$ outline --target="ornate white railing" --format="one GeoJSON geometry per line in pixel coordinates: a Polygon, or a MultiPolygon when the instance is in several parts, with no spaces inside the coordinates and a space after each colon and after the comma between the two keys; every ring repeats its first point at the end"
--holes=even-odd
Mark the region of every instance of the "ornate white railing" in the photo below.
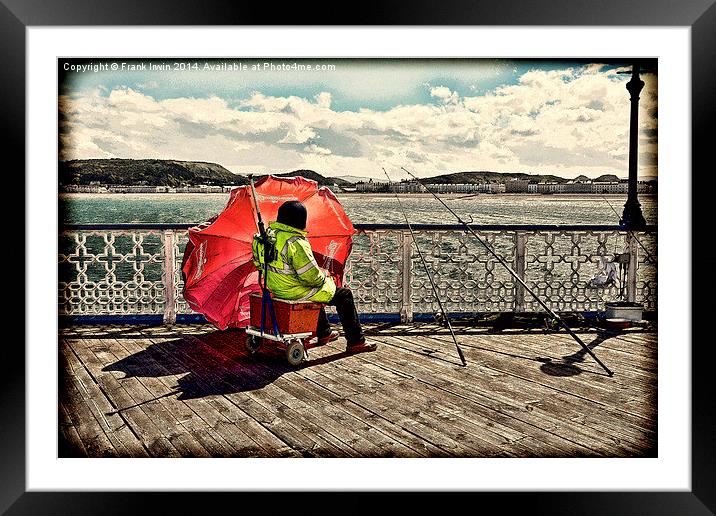
{"type": "MultiPolygon", "coordinates": [[[[475,230],[553,310],[563,312],[599,311],[604,309],[604,301],[620,299],[643,302],[646,310],[656,310],[657,296],[656,267],[656,227],[637,232],[627,232],[616,226],[506,226],[472,226],[475,230]],[[627,280],[621,295],[617,286],[601,289],[589,287],[588,281],[597,271],[600,258],[610,258],[619,253],[629,253],[627,280]]],[[[61,315],[84,316],[162,314],[165,322],[174,323],[177,315],[192,313],[182,297],[181,265],[189,224],[125,224],[119,225],[78,225],[65,227],[60,233],[59,252],[59,311],[61,315]]],[[[483,246],[457,225],[413,225],[417,239],[447,311],[460,313],[541,311],[540,306],[483,246]]],[[[431,313],[437,311],[437,304],[407,227],[402,225],[356,225],[359,230],[346,271],[346,283],[353,289],[360,313],[399,313],[403,320],[410,321],[415,313],[431,313]]]]}

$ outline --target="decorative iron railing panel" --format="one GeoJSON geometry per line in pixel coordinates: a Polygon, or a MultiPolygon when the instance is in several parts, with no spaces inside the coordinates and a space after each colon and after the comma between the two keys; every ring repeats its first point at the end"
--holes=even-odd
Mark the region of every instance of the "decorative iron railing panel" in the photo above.
{"type": "MultiPolygon", "coordinates": [[[[656,231],[653,227],[637,232],[627,232],[615,226],[474,226],[475,231],[525,282],[552,310],[577,312],[603,310],[605,301],[621,299],[643,302],[646,310],[655,310],[657,305],[656,252],[656,231]],[[621,253],[630,253],[625,269],[635,271],[620,291],[619,285],[602,288],[589,287],[589,280],[598,270],[600,260],[621,253]]],[[[182,297],[181,264],[190,226],[183,224],[116,225],[68,226],[59,235],[59,313],[65,315],[114,315],[163,314],[166,321],[172,323],[178,314],[193,313],[182,297]]],[[[420,249],[446,309],[451,312],[541,311],[539,304],[474,237],[455,225],[415,225],[414,230],[420,249]]],[[[436,312],[438,308],[425,270],[407,227],[399,225],[359,225],[345,276],[346,283],[353,289],[359,310],[364,313],[399,313],[404,320],[412,320],[413,313],[436,312]]]]}
{"type": "Polygon", "coordinates": [[[163,262],[164,248],[161,230],[93,230],[64,231],[60,234],[58,259],[59,267],[59,310],[61,314],[82,315],[111,314],[146,314],[163,313],[165,309],[165,284],[163,280],[163,262]]]}

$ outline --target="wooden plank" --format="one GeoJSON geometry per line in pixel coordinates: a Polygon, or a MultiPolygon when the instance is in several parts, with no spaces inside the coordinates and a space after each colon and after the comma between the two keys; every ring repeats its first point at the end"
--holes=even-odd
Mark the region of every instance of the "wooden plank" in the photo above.
{"type": "MultiPolygon", "coordinates": [[[[184,425],[174,410],[175,408],[167,398],[177,394],[171,390],[153,391],[145,387],[138,377],[134,376],[121,377],[120,382],[129,394],[147,415],[152,418],[157,426],[184,457],[211,457],[210,453],[184,425]]],[[[102,341],[91,340],[88,344],[88,350],[94,353],[100,363],[109,366],[124,358],[125,352],[117,347],[115,339],[106,339],[102,341]]]]}
{"type": "MultiPolygon", "coordinates": [[[[539,426],[548,431],[555,433],[556,428],[573,442],[587,446],[601,453],[605,452],[604,445],[613,446],[617,444],[628,449],[634,448],[631,444],[596,431],[590,428],[581,428],[573,418],[595,413],[602,415],[597,409],[588,409],[589,399],[586,406],[577,404],[563,393],[543,389],[514,371],[515,367],[509,372],[498,371],[498,374],[477,364],[477,357],[472,357],[469,365],[460,376],[455,376],[449,368],[439,365],[434,361],[425,361],[425,365],[431,373],[431,378],[455,378],[465,390],[463,394],[467,395],[471,389],[486,393],[501,406],[510,407],[518,413],[527,411],[531,419],[537,418],[542,421],[539,426]]],[[[397,340],[397,347],[403,348],[413,345],[404,338],[398,337],[389,337],[397,340]]],[[[428,380],[439,388],[452,388],[440,381],[428,380]]],[[[614,431],[613,427],[607,427],[610,432],[614,431]]],[[[415,350],[421,349],[416,345],[415,350]]]]}
{"type": "MultiPolygon", "coordinates": [[[[287,444],[257,422],[224,396],[218,396],[206,397],[206,402],[225,418],[242,437],[242,441],[255,442],[261,450],[261,456],[278,457],[299,455],[287,445],[287,444]]],[[[162,358],[188,371],[199,371],[199,374],[195,374],[193,379],[204,392],[210,392],[215,388],[224,386],[228,389],[232,388],[224,383],[224,379],[197,361],[181,347],[162,354],[162,358]]],[[[152,338],[150,342],[159,343],[162,339],[152,338]]],[[[172,339],[166,340],[175,340],[178,334],[172,333],[172,339]]],[[[146,332],[155,336],[156,332],[146,332]]],[[[254,447],[249,443],[249,449],[254,447]]]]}
{"type": "Polygon", "coordinates": [[[68,409],[65,403],[61,402],[58,404],[59,414],[60,436],[58,450],[58,457],[89,457],[88,453],[75,427],[69,414],[68,409]]]}
{"type": "MultiPolygon", "coordinates": [[[[402,425],[408,424],[410,429],[418,422],[438,433],[444,438],[439,438],[433,433],[430,439],[445,449],[458,451],[459,456],[488,456],[496,454],[495,442],[464,419],[460,421],[447,411],[441,410],[435,398],[425,395],[421,385],[413,380],[405,380],[401,382],[393,384],[388,388],[369,393],[364,393],[356,397],[357,402],[363,400],[366,404],[375,403],[377,409],[393,415],[400,414],[399,420],[402,425]]],[[[503,450],[497,447],[498,455],[502,454],[503,450]]],[[[507,444],[504,440],[500,439],[500,444],[507,444]]]]}
{"type": "Polygon", "coordinates": [[[302,455],[287,445],[286,443],[244,412],[236,405],[232,403],[222,395],[207,399],[207,403],[211,405],[227,419],[232,426],[229,431],[235,430],[241,433],[242,437],[238,438],[243,442],[248,438],[256,442],[261,451],[260,456],[265,457],[299,457],[302,455]]]}
{"type": "MultiPolygon", "coordinates": [[[[309,455],[332,456],[336,454],[343,456],[348,456],[336,444],[331,435],[327,440],[322,436],[314,435],[322,431],[312,423],[308,422],[298,414],[292,413],[290,408],[267,395],[264,391],[266,387],[267,380],[261,377],[253,368],[234,364],[231,375],[224,375],[222,381],[226,387],[227,397],[233,402],[238,404],[233,392],[237,392],[243,398],[251,401],[247,404],[240,405],[246,412],[266,426],[271,424],[271,430],[280,429],[282,441],[285,435],[293,444],[300,443],[297,448],[302,453],[309,455]],[[249,386],[260,385],[261,389],[244,391],[245,384],[237,384],[239,378],[243,378],[249,386]]],[[[201,337],[187,336],[188,339],[196,343],[197,356],[193,358],[205,365],[216,368],[227,360],[213,351],[201,341],[201,337]]]]}
{"type": "Polygon", "coordinates": [[[352,387],[347,387],[341,382],[326,375],[323,367],[320,374],[317,370],[306,368],[299,371],[301,376],[315,385],[330,392],[336,397],[335,404],[345,411],[377,431],[395,440],[411,450],[415,456],[426,457],[433,457],[450,456],[445,451],[411,432],[405,430],[384,414],[375,412],[369,407],[363,405],[353,400],[351,395],[352,387]]]}
{"type": "Polygon", "coordinates": [[[122,409],[122,417],[133,427],[134,431],[142,440],[150,454],[155,457],[177,457],[182,456],[171,442],[165,437],[161,430],[144,411],[142,407],[135,407],[136,401],[117,380],[112,374],[102,371],[103,365],[92,352],[86,349],[86,344],[84,340],[69,339],[66,341],[82,362],[89,367],[97,381],[114,405],[122,409]]]}
{"type": "MultiPolygon", "coordinates": [[[[488,342],[499,343],[498,349],[504,352],[512,352],[521,351],[531,356],[547,356],[551,353],[554,360],[563,361],[568,357],[587,372],[594,372],[602,376],[603,372],[595,362],[586,354],[582,355],[582,350],[572,338],[563,334],[552,334],[543,336],[533,335],[522,335],[518,336],[506,335],[485,334],[480,336],[472,335],[462,338],[463,345],[477,349],[484,349],[488,342]]],[[[656,351],[651,351],[649,356],[621,351],[614,348],[619,341],[614,338],[600,342],[593,350],[603,362],[608,363],[618,376],[626,376],[633,378],[642,383],[647,383],[655,376],[657,364],[656,359],[656,351]]],[[[580,338],[589,346],[594,340],[583,334],[580,338]]]]}
{"type": "Polygon", "coordinates": [[[348,411],[341,409],[339,403],[347,400],[321,388],[316,388],[314,383],[302,378],[298,381],[293,379],[286,382],[282,387],[295,395],[312,402],[326,412],[326,415],[336,421],[345,428],[349,428],[360,437],[360,441],[351,446],[363,457],[410,457],[416,455],[413,450],[356,417],[348,411]],[[307,383],[310,387],[303,385],[307,383]]]}
{"type": "Polygon", "coordinates": [[[572,445],[568,446],[561,442],[556,442],[552,436],[540,429],[511,421],[507,423],[505,415],[495,411],[488,411],[484,407],[449,394],[428,384],[422,383],[425,393],[439,400],[435,405],[444,412],[459,420],[466,420],[471,425],[465,429],[473,432],[472,428],[476,428],[484,440],[489,440],[493,445],[498,446],[512,456],[526,457],[530,456],[551,457],[579,456],[587,453],[584,448],[572,445]],[[529,448],[523,445],[529,441],[529,448]]]}
{"type": "MultiPolygon", "coordinates": [[[[619,334],[605,337],[601,344],[594,349],[595,354],[606,353],[603,361],[611,360],[632,367],[637,372],[641,370],[648,372],[656,366],[656,334],[643,333],[640,338],[635,335],[630,337],[619,334]],[[649,339],[650,334],[653,338],[649,339]]],[[[472,332],[465,334],[459,334],[458,338],[463,340],[468,347],[474,344],[479,345],[483,338],[488,337],[503,338],[512,345],[518,345],[529,342],[532,352],[536,352],[551,348],[553,344],[558,343],[565,345],[564,353],[571,354],[579,352],[581,348],[570,336],[562,332],[558,333],[552,332],[515,332],[506,330],[501,332],[472,332]]],[[[588,345],[601,335],[596,332],[577,332],[578,336],[588,345]]],[[[598,365],[594,364],[594,371],[602,372],[598,365]]],[[[443,337],[438,332],[434,334],[424,336],[443,337]]],[[[590,357],[585,357],[585,363],[589,363],[590,357]]]]}
{"type": "Polygon", "coordinates": [[[148,452],[141,442],[128,426],[126,421],[119,414],[113,413],[116,409],[104,394],[94,379],[67,344],[61,344],[62,358],[65,368],[71,372],[71,378],[75,379],[77,388],[91,412],[121,457],[145,457],[149,456],[148,452]]]}
{"type": "MultiPolygon", "coordinates": [[[[490,356],[486,359],[484,354],[480,357],[484,365],[508,375],[513,375],[522,379],[528,378],[543,386],[540,382],[542,375],[530,369],[516,368],[514,363],[504,359],[498,354],[494,360],[503,360],[502,366],[491,363],[488,364],[490,356]]],[[[591,401],[582,394],[558,388],[557,393],[552,396],[559,399],[559,405],[562,410],[554,410],[558,414],[571,407],[577,411],[584,408],[581,400],[591,401]]],[[[594,423],[603,431],[613,430],[614,426],[602,426],[606,414],[614,418],[614,422],[621,424],[627,419],[631,419],[629,415],[612,407],[610,407],[599,404],[597,410],[600,416],[594,418],[594,423]]],[[[638,434],[633,434],[638,439],[642,437],[643,431],[638,434]]],[[[547,386],[550,390],[555,387],[551,386],[547,386]]],[[[644,422],[640,418],[637,423],[644,422]]],[[[563,380],[568,382],[572,378],[563,380]]],[[[634,395],[633,390],[629,395],[634,395]]]]}
{"type": "MultiPolygon", "coordinates": [[[[564,383],[568,381],[571,389],[569,393],[576,396],[580,396],[579,389],[584,388],[590,395],[589,399],[602,403],[613,401],[616,395],[623,394],[625,398],[619,401],[623,402],[634,393],[630,386],[619,381],[619,378],[610,378],[600,373],[585,378],[576,376],[568,377],[554,377],[543,373],[538,376],[544,386],[552,389],[564,391],[564,383]]],[[[484,336],[481,351],[490,351],[497,354],[488,356],[482,354],[478,355],[478,360],[483,365],[487,365],[486,360],[499,359],[498,354],[533,362],[541,362],[538,357],[534,357],[533,349],[524,348],[526,356],[499,350],[500,344],[492,341],[492,347],[487,346],[488,342],[496,337],[484,336]]],[[[433,345],[440,345],[440,340],[433,337],[420,337],[433,341],[433,345]]],[[[435,352],[438,357],[445,352],[436,347],[435,352]]],[[[516,362],[512,361],[512,370],[518,370],[516,362]]],[[[410,340],[402,339],[407,344],[411,344],[410,340]]],[[[528,368],[523,370],[530,371],[528,368]]]]}
{"type": "MultiPolygon", "coordinates": [[[[198,415],[219,435],[234,449],[236,456],[260,457],[273,456],[297,456],[285,444],[259,425],[248,425],[249,418],[234,405],[225,400],[223,396],[216,396],[185,401],[192,404],[198,415]],[[267,441],[258,434],[267,434],[271,438],[267,441]]],[[[159,352],[160,358],[152,358],[169,376],[169,372],[163,364],[170,364],[176,368],[191,371],[192,365],[185,362],[183,353],[159,352]]],[[[211,390],[208,382],[212,379],[197,377],[196,382],[207,392],[211,390]]],[[[170,342],[174,339],[151,338],[146,341],[155,344],[161,344],[166,341],[170,342]]]]}
{"type": "MultiPolygon", "coordinates": [[[[384,456],[383,450],[354,430],[349,423],[353,418],[332,409],[330,404],[318,403],[314,406],[305,400],[317,401],[321,398],[305,387],[305,382],[297,381],[295,372],[291,371],[276,379],[273,385],[287,393],[280,398],[285,404],[310,417],[313,422],[318,424],[354,451],[356,456],[384,456]]],[[[236,362],[236,346],[234,342],[219,335],[217,338],[210,340],[207,344],[230,360],[236,362]]],[[[259,361],[254,361],[256,368],[266,374],[270,374],[272,366],[259,361]]],[[[247,354],[242,351],[240,355],[246,360],[247,354]]]]}
{"type": "MultiPolygon", "coordinates": [[[[375,414],[382,414],[392,423],[413,435],[429,443],[432,449],[438,448],[438,456],[463,456],[468,453],[473,454],[474,450],[464,444],[455,441],[434,429],[435,420],[427,422],[414,420],[406,416],[404,407],[398,407],[399,403],[384,396],[379,395],[379,389],[373,390],[368,395],[361,391],[360,378],[356,379],[347,370],[332,374],[332,378],[336,381],[336,375],[340,374],[340,380],[333,384],[331,390],[343,397],[350,398],[351,402],[375,414]]],[[[327,371],[322,370],[320,374],[327,375],[327,371]]],[[[302,371],[307,373],[307,368],[302,371]]]]}
{"type": "Polygon", "coordinates": [[[613,385],[613,392],[622,392],[621,399],[614,401],[610,395],[594,396],[591,383],[586,380],[560,377],[554,378],[537,372],[529,368],[518,368],[513,360],[503,358],[507,356],[535,361],[528,356],[524,357],[496,350],[501,345],[493,343],[491,347],[489,337],[484,337],[480,350],[496,353],[492,355],[480,354],[481,364],[508,375],[512,375],[535,382],[551,390],[555,390],[565,395],[559,395],[560,399],[569,404],[575,403],[575,397],[595,402],[601,406],[600,411],[605,412],[617,420],[627,422],[636,427],[649,431],[654,430],[655,412],[656,404],[651,402],[656,396],[655,382],[657,378],[652,379],[654,389],[644,387],[638,382],[631,378],[616,377],[604,379],[591,377],[590,380],[604,382],[605,386],[600,387],[597,392],[603,392],[609,384],[613,385]],[[624,409],[634,404],[634,400],[638,404],[646,406],[636,411],[624,409]]]}
{"type": "MultiPolygon", "coordinates": [[[[464,368],[457,366],[448,367],[443,363],[432,361],[416,361],[411,353],[398,346],[391,346],[398,352],[386,360],[397,367],[411,368],[417,379],[458,396],[476,402],[494,410],[502,412],[522,421],[535,426],[560,438],[565,439],[576,445],[584,446],[599,455],[605,455],[609,453],[610,448],[590,435],[571,428],[552,414],[539,411],[537,407],[528,403],[535,400],[527,396],[520,389],[514,388],[508,393],[498,392],[509,387],[502,386],[499,390],[500,377],[489,377],[490,372],[483,369],[489,379],[471,376],[470,371],[478,369],[471,357],[472,367],[464,368]]],[[[392,341],[400,337],[388,337],[385,341],[392,341]]],[[[374,360],[367,356],[364,360],[374,360]]]]}
{"type": "MultiPolygon", "coordinates": [[[[382,385],[381,382],[390,383],[396,378],[400,380],[404,378],[410,378],[409,375],[394,373],[390,373],[384,368],[382,368],[383,373],[392,375],[391,379],[380,378],[376,379],[377,373],[371,375],[371,380],[376,382],[377,384],[382,385]]],[[[364,390],[362,385],[357,383],[358,382],[365,378],[365,369],[361,374],[357,375],[356,381],[353,385],[349,385],[348,388],[356,392],[364,390]]],[[[338,382],[346,385],[346,364],[352,363],[349,361],[341,361],[341,371],[337,373],[337,376],[342,377],[338,382]]],[[[558,448],[549,446],[545,442],[544,447],[548,448],[551,456],[559,455],[560,453],[558,448]]],[[[505,443],[501,436],[500,438],[504,448],[510,447],[511,445],[505,443]]],[[[520,449],[518,455],[524,455],[526,450],[520,449]]],[[[369,369],[374,366],[367,364],[363,364],[363,366],[369,369]]],[[[324,374],[328,374],[322,368],[321,371],[324,374]]],[[[450,413],[449,416],[454,417],[454,413],[450,413]]],[[[482,437],[484,437],[484,433],[481,428],[482,437]]],[[[521,448],[518,446],[513,446],[513,448],[521,448]]],[[[357,355],[357,357],[363,356],[365,355],[357,355]]],[[[325,383],[325,380],[318,380],[321,381],[325,383]]],[[[376,368],[377,371],[380,368],[376,368]]]]}
{"type": "Polygon", "coordinates": [[[73,425],[82,441],[88,457],[116,457],[120,455],[90,410],[77,387],[68,374],[63,380],[62,386],[66,401],[70,406],[69,414],[72,421],[73,425]]]}
{"type": "MultiPolygon", "coordinates": [[[[434,388],[406,371],[402,376],[406,378],[415,378],[419,383],[421,390],[435,390],[425,393],[426,397],[435,399],[437,406],[453,417],[458,413],[461,419],[466,419],[473,425],[482,425],[478,434],[496,444],[500,444],[505,448],[510,448],[509,442],[515,442],[523,439],[527,434],[532,435],[540,433],[540,429],[519,422],[515,423],[512,418],[494,410],[475,404],[468,400],[434,388]],[[470,413],[476,411],[478,415],[473,418],[469,417],[470,413]],[[507,434],[509,438],[494,430],[499,428],[503,434],[507,434]],[[493,435],[484,434],[486,429],[493,435]]],[[[583,455],[585,449],[580,447],[560,445],[554,443],[555,438],[546,432],[541,433],[550,437],[548,440],[539,441],[535,439],[536,445],[543,449],[545,456],[565,456],[573,454],[583,455]],[[576,447],[582,450],[574,451],[576,447]]],[[[380,365],[376,369],[376,374],[381,370],[389,372],[388,366],[400,365],[393,362],[387,362],[381,358],[376,358],[375,362],[380,365]]],[[[356,360],[362,360],[365,364],[370,365],[368,361],[375,353],[355,355],[356,360]]],[[[512,446],[520,451],[519,455],[523,456],[525,452],[520,446],[512,446]]]]}
{"type": "MultiPolygon", "coordinates": [[[[205,419],[212,410],[207,408],[201,399],[188,399],[184,400],[164,398],[163,401],[168,408],[177,415],[178,420],[212,457],[229,457],[234,455],[236,451],[205,419]]],[[[147,352],[147,348],[152,345],[151,341],[143,339],[121,339],[113,341],[132,356],[143,355],[151,371],[159,373],[159,375],[137,376],[141,383],[151,392],[165,392],[177,389],[176,383],[167,382],[167,377],[176,378],[177,375],[171,375],[164,366],[147,352]]]]}
{"type": "MultiPolygon", "coordinates": [[[[656,376],[650,364],[655,364],[656,350],[655,336],[636,334],[611,338],[595,349],[603,360],[626,360],[617,381],[586,372],[574,377],[556,377],[543,374],[534,358],[538,355],[556,361],[575,351],[564,335],[545,337],[541,332],[488,334],[471,330],[464,344],[470,364],[467,371],[457,365],[448,335],[427,335],[435,325],[412,325],[408,336],[390,327],[377,338],[382,344],[378,352],[345,357],[342,342],[310,351],[313,363],[297,370],[286,366],[282,354],[263,353],[252,361],[232,334],[215,332],[211,327],[180,327],[180,331],[157,328],[118,327],[76,331],[67,334],[84,336],[84,345],[94,357],[75,355],[84,372],[74,394],[85,388],[84,407],[102,429],[104,416],[110,423],[103,430],[119,455],[124,442],[114,431],[116,416],[127,421],[124,431],[134,430],[152,455],[160,456],[141,424],[145,425],[179,454],[172,442],[180,437],[157,426],[166,423],[153,404],[170,411],[178,430],[213,456],[269,456],[273,455],[334,456],[643,456],[656,450],[656,376]],[[120,357],[152,350],[137,369],[139,386],[132,386],[101,368],[120,357]],[[113,407],[126,407],[171,391],[176,380],[182,399],[163,398],[111,415],[113,407]],[[151,345],[181,339],[180,352],[151,345]],[[524,362],[515,361],[510,354],[526,358],[524,362]],[[118,404],[122,398],[132,403],[118,404]]],[[[67,432],[75,442],[83,440],[70,417],[67,432]]]]}
{"type": "MultiPolygon", "coordinates": [[[[291,371],[291,369],[286,366],[282,364],[283,365],[277,366],[285,370],[291,371]]],[[[312,352],[315,351],[320,351],[318,350],[312,350],[312,352]]],[[[356,412],[354,411],[353,411],[354,413],[356,412]]],[[[303,371],[302,369],[301,371],[303,371]]]]}
{"type": "MultiPolygon", "coordinates": [[[[610,369],[614,370],[617,380],[624,377],[629,378],[645,386],[651,385],[657,371],[656,352],[649,356],[641,356],[634,353],[623,352],[613,349],[618,341],[611,339],[601,343],[592,350],[603,362],[613,364],[610,369]]],[[[510,339],[508,349],[517,349],[533,353],[538,352],[542,355],[552,353],[555,360],[563,361],[565,357],[580,357],[582,350],[571,337],[561,334],[556,334],[544,339],[532,336],[526,336],[518,340],[510,339]]],[[[574,363],[601,373],[597,365],[590,356],[585,353],[580,361],[574,363]]],[[[581,336],[582,339],[588,347],[593,342],[581,336]]],[[[487,340],[499,339],[499,336],[488,336],[487,340]]]]}
{"type": "Polygon", "coordinates": [[[387,392],[366,393],[359,396],[357,400],[364,400],[368,403],[377,403],[379,409],[389,411],[392,415],[401,414],[399,420],[403,425],[407,424],[412,426],[418,423],[430,428],[445,438],[441,441],[459,452],[459,456],[466,457],[506,456],[507,441],[500,439],[499,445],[484,432],[463,418],[458,419],[448,412],[440,409],[436,401],[424,395],[422,404],[416,399],[420,394],[420,386],[413,382],[407,382],[411,385],[403,385],[399,384],[387,392]]]}
{"type": "MultiPolygon", "coordinates": [[[[539,340],[530,340],[526,337],[521,338],[518,343],[502,336],[481,336],[479,344],[471,343],[465,345],[481,351],[487,351],[518,359],[542,362],[546,360],[552,361],[557,366],[563,363],[568,367],[577,367],[576,372],[581,374],[579,378],[574,377],[569,381],[574,383],[575,393],[577,387],[581,386],[595,395],[611,396],[616,392],[625,392],[630,393],[635,386],[645,390],[655,390],[656,369],[649,373],[645,370],[639,371],[634,370],[629,363],[624,364],[614,376],[610,378],[597,369],[590,357],[585,356],[583,362],[575,362],[565,361],[563,357],[572,355],[574,348],[565,336],[553,337],[543,342],[539,340]]],[[[595,350],[603,358],[608,355],[608,351],[603,348],[595,350]]],[[[426,337],[438,344],[439,340],[432,337],[426,337]]],[[[634,360],[632,356],[630,363],[634,360]]]]}
{"type": "MultiPolygon", "coordinates": [[[[656,374],[655,370],[649,380],[643,376],[639,377],[632,374],[627,367],[623,367],[612,378],[592,377],[588,379],[571,377],[570,384],[572,386],[571,395],[593,400],[609,407],[618,412],[621,419],[627,420],[637,425],[648,424],[654,420],[656,405],[652,403],[644,403],[656,397],[656,374]]],[[[546,386],[560,390],[557,386],[561,383],[558,378],[545,375],[539,375],[535,380],[546,386]]],[[[560,359],[556,358],[555,367],[559,367],[560,359]]],[[[496,369],[505,370],[496,365],[496,369]]]]}
{"type": "MultiPolygon", "coordinates": [[[[266,385],[260,390],[251,391],[269,408],[273,406],[296,423],[302,422],[301,428],[305,431],[310,432],[333,447],[335,456],[355,457],[359,455],[350,444],[359,436],[348,436],[346,431],[337,427],[310,406],[281,389],[276,385],[280,380],[280,376],[275,374],[276,368],[270,369],[264,368],[259,361],[250,364],[228,357],[205,343],[206,347],[217,360],[224,360],[243,370],[249,370],[266,385]]],[[[287,368],[282,367],[278,370],[289,372],[287,368]]]]}
{"type": "MultiPolygon", "coordinates": [[[[302,453],[311,456],[350,456],[336,439],[302,414],[298,413],[271,395],[274,390],[255,369],[238,363],[224,382],[229,388],[228,398],[286,442],[302,453]],[[230,378],[234,376],[242,376],[257,384],[263,385],[264,388],[241,392],[243,387],[230,378]]],[[[215,367],[222,363],[221,355],[204,344],[201,339],[190,334],[183,337],[196,343],[197,358],[205,364],[211,364],[215,367]]]]}
{"type": "Polygon", "coordinates": [[[295,428],[283,428],[290,440],[289,442],[272,432],[270,428],[258,421],[235,399],[231,399],[229,395],[235,388],[227,383],[225,378],[221,378],[214,372],[209,370],[192,356],[179,349],[177,353],[188,367],[195,371],[199,371],[199,385],[208,392],[218,388],[224,389],[221,396],[212,397],[209,401],[233,423],[242,429],[244,433],[251,436],[256,442],[260,443],[267,456],[294,456],[298,455],[293,446],[300,442],[299,448],[304,451],[313,449],[317,443],[312,441],[308,443],[301,440],[301,436],[297,434],[295,428]],[[209,386],[207,382],[212,382],[209,386]]]}
{"type": "MultiPolygon", "coordinates": [[[[355,411],[342,407],[342,402],[346,401],[346,397],[341,397],[301,374],[305,368],[299,368],[289,374],[283,375],[276,386],[289,390],[297,397],[302,399],[313,400],[318,407],[327,412],[327,416],[335,420],[343,427],[348,428],[364,442],[363,437],[377,447],[377,450],[370,451],[362,447],[356,450],[364,456],[416,456],[416,451],[392,437],[390,432],[385,432],[368,424],[364,419],[357,417],[355,411]]],[[[311,357],[321,354],[328,359],[332,358],[330,352],[326,352],[321,348],[311,350],[311,357]]],[[[323,366],[341,369],[345,362],[334,362],[323,366]]]]}

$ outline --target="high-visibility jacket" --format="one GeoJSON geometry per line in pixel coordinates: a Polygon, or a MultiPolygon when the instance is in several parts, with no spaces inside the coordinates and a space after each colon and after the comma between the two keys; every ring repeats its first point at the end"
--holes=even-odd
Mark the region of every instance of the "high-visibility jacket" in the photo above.
{"type": "MultiPolygon", "coordinates": [[[[276,259],[269,262],[266,281],[267,287],[277,298],[291,300],[303,300],[324,303],[329,302],[335,294],[336,286],[332,278],[328,276],[318,267],[310,245],[306,238],[307,232],[279,222],[272,222],[267,230],[267,234],[272,241],[275,237],[276,259]]],[[[252,242],[253,264],[263,273],[264,269],[263,254],[263,245],[256,236],[252,242]]]]}

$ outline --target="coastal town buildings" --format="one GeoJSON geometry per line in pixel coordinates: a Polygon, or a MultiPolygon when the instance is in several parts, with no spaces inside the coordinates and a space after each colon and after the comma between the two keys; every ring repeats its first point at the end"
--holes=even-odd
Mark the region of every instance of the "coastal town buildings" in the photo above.
{"type": "MultiPolygon", "coordinates": [[[[453,193],[462,194],[493,193],[562,194],[628,194],[628,181],[600,181],[582,180],[563,182],[531,182],[527,178],[502,182],[495,181],[480,183],[429,183],[425,186],[437,194],[453,193]]],[[[70,193],[227,193],[236,186],[228,185],[200,185],[176,187],[143,185],[105,185],[93,183],[87,185],[65,185],[61,187],[62,191],[70,193]]],[[[415,181],[404,181],[390,184],[386,181],[357,182],[354,188],[338,188],[342,191],[354,191],[358,193],[398,193],[402,194],[427,192],[426,187],[415,181]]],[[[639,194],[656,194],[656,183],[640,181],[636,187],[639,194]]]]}

